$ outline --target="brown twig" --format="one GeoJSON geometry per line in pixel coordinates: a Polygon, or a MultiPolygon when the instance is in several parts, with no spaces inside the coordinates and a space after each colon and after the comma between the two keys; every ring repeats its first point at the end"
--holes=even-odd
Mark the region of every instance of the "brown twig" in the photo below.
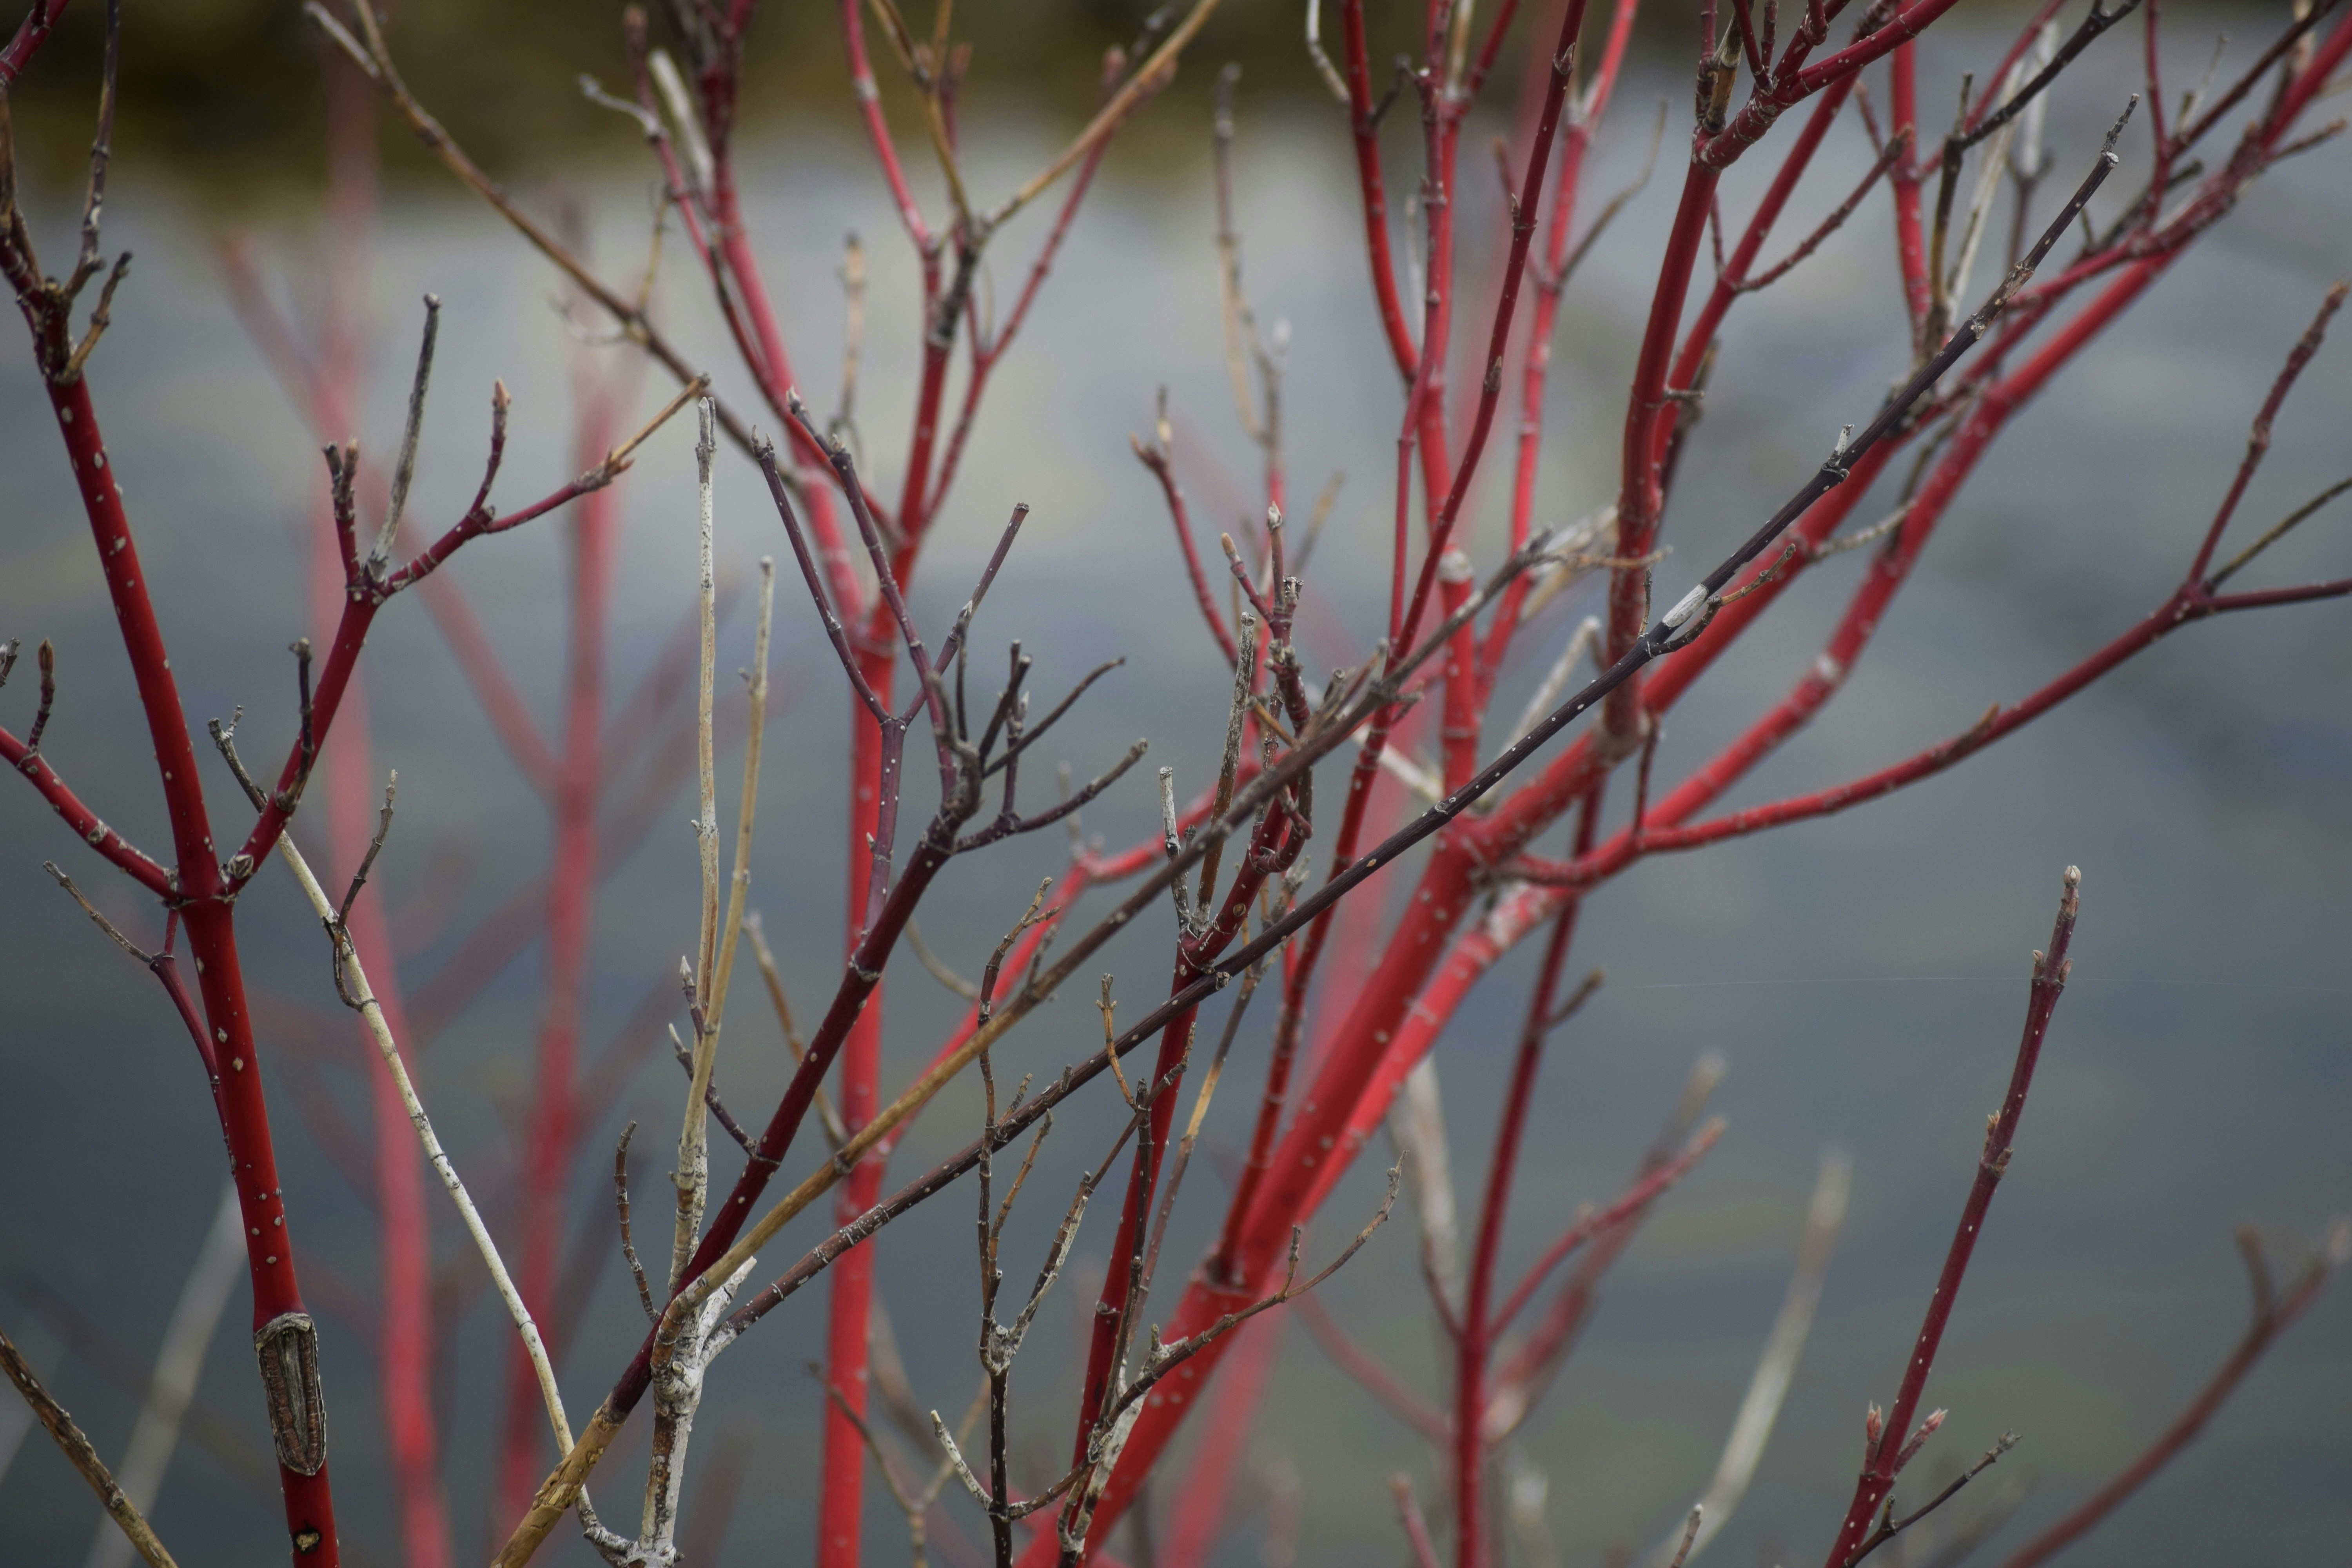
{"type": "Polygon", "coordinates": [[[175,1562],[136,1507],[123,1492],[80,1428],[42,1385],[14,1344],[0,1332],[0,1365],[58,1447],[100,1499],[103,1507],[151,1568],[176,1568],[175,1562]]]}

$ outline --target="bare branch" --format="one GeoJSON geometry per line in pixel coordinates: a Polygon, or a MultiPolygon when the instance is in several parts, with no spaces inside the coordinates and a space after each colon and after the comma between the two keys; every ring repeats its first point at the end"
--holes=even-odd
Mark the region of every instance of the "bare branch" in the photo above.
{"type": "Polygon", "coordinates": [[[65,1456],[98,1496],[109,1514],[151,1568],[176,1568],[175,1562],[108,1469],[77,1424],[46,1390],[12,1342],[0,1332],[0,1365],[65,1456]]]}

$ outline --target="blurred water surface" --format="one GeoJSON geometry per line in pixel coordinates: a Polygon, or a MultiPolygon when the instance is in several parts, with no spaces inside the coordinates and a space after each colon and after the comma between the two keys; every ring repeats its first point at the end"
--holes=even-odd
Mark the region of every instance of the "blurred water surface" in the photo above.
{"type": "MultiPolygon", "coordinates": [[[[1725,1052],[1730,1135],[1659,1212],[1612,1280],[1525,1458],[1549,1476],[1549,1519],[1566,1562],[1647,1542],[1702,1489],[1786,1279],[1819,1150],[1852,1152],[1856,1195],[1822,1315],[1754,1492],[1714,1549],[1725,1564],[1819,1552],[1851,1485],[1862,1407],[1890,1394],[2004,1079],[2062,867],[2086,873],[2076,971],[1931,1390],[1954,1414],[1923,1465],[1971,1458],[2004,1429],[2024,1441],[2000,1472],[2033,1489],[2000,1542],[2015,1542],[2097,1485],[2201,1384],[2240,1331],[2244,1297],[2231,1228],[2265,1226],[2286,1256],[2352,1203],[2345,887],[2352,871],[2352,625],[2340,604],[2188,630],[1961,770],[1849,816],[1638,868],[1587,907],[1579,963],[1610,981],[1553,1047],[1515,1204],[1507,1269],[1538,1251],[1580,1203],[1604,1199],[1703,1050],[1725,1052]]],[[[2352,163],[2339,149],[2289,164],[2002,437],[1953,512],[1868,658],[1824,719],[1758,771],[1741,802],[1818,787],[1897,760],[2071,665],[2169,591],[2242,449],[2247,418],[2341,265],[2352,254],[2352,163]]],[[[1203,781],[1223,724],[1224,675],[1192,607],[1154,488],[1125,450],[1163,384],[1176,417],[1184,479],[1207,533],[1234,526],[1252,492],[1219,351],[1205,114],[1181,94],[1109,162],[994,389],[913,596],[925,626],[943,626],[1012,503],[1032,520],[980,623],[982,645],[1024,647],[1040,694],[1115,656],[1126,665],[1065,722],[1058,752],[1083,776],[1138,737],[1203,781]]],[[[57,858],[135,932],[153,920],[24,789],[0,790],[0,1303],[104,1453],[120,1452],[137,1407],[103,1363],[148,1359],[213,1210],[218,1132],[162,996],[74,913],[39,868],[57,858]]],[[[109,237],[140,257],[92,374],[192,714],[246,710],[261,751],[284,744],[289,639],[304,633],[303,544],[318,462],[223,297],[215,211],[196,189],[124,161],[109,237]]],[[[1343,128],[1312,100],[1245,94],[1237,161],[1250,293],[1291,333],[1286,413],[1294,489],[1349,476],[1308,585],[1305,637],[1318,667],[1354,661],[1385,613],[1386,484],[1400,398],[1370,312],[1343,128]]],[[[396,438],[418,296],[446,309],[413,517],[454,519],[472,493],[492,377],[517,396],[501,496],[551,489],[573,467],[556,278],[480,209],[430,184],[400,184],[383,211],[370,282],[373,332],[362,434],[382,452],[396,438]]],[[[1772,293],[1737,310],[1682,474],[1660,587],[1675,593],[1818,462],[1905,366],[1884,196],[1772,293]]],[[[402,979],[421,984],[466,943],[472,923],[541,868],[544,816],[505,757],[421,605],[402,601],[381,622],[366,664],[377,766],[401,774],[400,824],[381,869],[397,929],[402,979]]],[[[2330,1561],[2352,1527],[2352,1305],[2333,1294],[2287,1335],[2205,1437],[2079,1551],[2083,1563],[2330,1561]]],[[[146,746],[66,467],[25,354],[0,354],[0,635],[54,639],[62,698],[44,750],[110,823],[159,844],[164,837],[146,746]]],[[[872,271],[861,436],[887,481],[901,448],[919,323],[912,266],[860,143],[838,123],[788,115],[742,149],[751,221],[806,384],[830,403],[843,335],[834,276],[844,233],[861,230],[872,271]]],[[[837,973],[846,700],[789,572],[781,585],[772,730],[754,891],[803,1011],[837,973]]],[[[264,1058],[313,1306],[321,1312],[346,1539],[398,1559],[364,1311],[377,1274],[368,1196],[321,1147],[350,1137],[297,1112],[289,1058],[264,1058]]],[[[1427,1456],[1290,1327],[1218,1562],[1255,1562],[1269,1474],[1295,1476],[1314,1563],[1401,1557],[1382,1478],[1427,1456]]],[[[1540,516],[1563,521],[1612,495],[1622,387],[1673,194],[1668,171],[1643,191],[1570,286],[1558,338],[1540,516]]],[[[821,1348],[814,1293],[723,1362],[701,1432],[756,1431],[750,1479],[719,1562],[797,1561],[810,1538],[821,1348]]],[[[535,948],[416,1065],[442,1134],[501,1225],[541,1006],[535,948]]],[[[596,910],[591,1057],[693,941],[694,862],[683,790],[596,910]]],[[[969,1211],[952,1195],[893,1229],[878,1275],[919,1398],[952,1414],[974,1384],[969,1211]]],[[[628,479],[613,646],[625,690],[691,603],[691,435],[661,434],[628,479]]],[[[1668,776],[1708,755],[1810,665],[1860,556],[1811,576],[1672,718],[1658,759],[1668,776]]],[[[565,552],[560,525],[470,546],[453,569],[551,726],[561,668],[565,552]]],[[[473,1554],[496,1523],[483,1507],[507,1336],[478,1297],[442,1390],[457,1550],[473,1554]]],[[[192,1441],[154,1514],[183,1563],[247,1562],[274,1549],[274,1507],[227,1456],[192,1441]]],[[[1526,981],[1524,954],[1482,987],[1440,1050],[1465,1202],[1475,1189],[1526,981]]],[[[2352,350],[2332,347],[2281,420],[2242,528],[2261,527],[2341,474],[2352,350]]],[[[1432,1393],[1442,1387],[1406,1221],[1327,1288],[1334,1314],[1432,1393]]],[[[925,934],[973,972],[1036,879],[1058,868],[1059,840],[1029,842],[957,866],[926,907],[925,934]]],[[[254,983],[352,1051],[308,913],[265,871],[244,910],[254,983]]],[[[68,1561],[98,1516],[54,1454],[29,1443],[0,1478],[0,1509],[27,1561],[68,1561]]],[[[1024,1360],[1019,1436],[1038,1477],[1066,1442],[1070,1348],[1101,1233],[1024,1360]]],[[[627,146],[562,159],[561,192],[588,213],[607,270],[642,256],[649,173],[627,146]]],[[[666,1062],[646,1066],[598,1120],[581,1163],[574,1210],[594,1219],[606,1187],[596,1152],[633,1116],[641,1183],[658,1181],[677,1084],[666,1062]]],[[[1051,153],[1063,126],[1015,105],[965,127],[974,184],[1003,191],[1051,153]]],[[[1658,101],[1688,92],[1662,62],[1629,73],[1589,189],[1616,189],[1639,171],[1658,101]]],[[[2134,80],[2115,40],[2059,97],[2052,146],[2078,168],[2134,80]]],[[[959,1005],[908,959],[893,971],[886,1083],[930,1054],[959,1005]]],[[[746,410],[755,406],[681,246],[664,257],[663,312],[746,410]]],[[[721,458],[719,538],[739,582],[782,553],[754,473],[721,458]]],[[[583,1406],[640,1331],[617,1266],[564,1363],[583,1406]]],[[[1171,1257],[1206,1242],[1255,1096],[1229,1089],[1171,1257]]],[[[771,1101],[785,1075],[772,1029],[740,998],[721,1080],[739,1107],[771,1101]]],[[[1015,1072],[1051,1073],[1098,1038],[1091,1006],[1065,997],[1007,1047],[1015,1072]]],[[[250,221],[303,309],[316,299],[314,213],[291,198],[250,221]]],[[[199,1397],[249,1443],[265,1440],[241,1331],[225,1328],[199,1397]]],[[[2341,521],[2315,519],[2263,569],[2265,584],[2345,574],[2341,521]]],[[[1501,226],[1483,158],[1465,157],[1465,276],[1483,290],[1501,226]]],[[[1507,717],[1577,618],[1597,606],[1574,594],[1522,640],[1497,711],[1507,717]]],[[[1168,933],[1150,921],[1106,952],[1130,1012],[1149,1005],[1168,933]]],[[[1828,207],[1868,163],[1859,129],[1842,123],[1790,234],[1828,207]]],[[[1040,1194],[1097,1157],[1108,1111],[1068,1119],[1040,1167],[1040,1194]]],[[[1086,816],[1119,846],[1150,831],[1148,768],[1086,816]]],[[[978,1115],[958,1092],[917,1125],[907,1171],[966,1141],[978,1115]]],[[[1991,26],[1938,29],[1923,79],[1982,67],[2001,39],[1991,26]]],[[[1029,215],[998,243],[990,286],[1001,309],[1024,277],[1041,222],[1029,215]]],[[[1371,1162],[1333,1198],[1327,1247],[1377,1201],[1371,1162]]],[[[37,193],[37,235],[61,256],[73,190],[37,193]]],[[[357,1071],[303,1069],[364,1127],[357,1071]]],[[[1243,1030],[1234,1083],[1262,1066],[1271,1007],[1243,1030]]],[[[897,1560],[897,1517],[873,1488],[873,1561],[897,1560]]],[[[1737,222],[1771,166],[1743,167],[1727,187],[1737,222]]],[[[1059,1198],[1038,1198],[1016,1257],[1033,1257],[1059,1198]]],[[[2193,75],[2207,47],[2183,26],[2168,68],[2193,75]]],[[[748,616],[725,626],[722,663],[748,658],[748,616]]],[[[32,703],[22,666],[5,710],[20,725],[32,703]]],[[[803,1226],[765,1261],[779,1268],[815,1238],[803,1226]]],[[[605,1492],[625,1498],[631,1460],[606,1466],[605,1492]]]]}

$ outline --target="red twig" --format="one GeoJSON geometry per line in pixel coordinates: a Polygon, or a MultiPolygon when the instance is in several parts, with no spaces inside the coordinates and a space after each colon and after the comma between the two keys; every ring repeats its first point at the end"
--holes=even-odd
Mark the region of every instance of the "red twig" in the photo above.
{"type": "MultiPolygon", "coordinates": [[[[1265,1321],[1246,1323],[1234,1332],[1242,1337],[1209,1400],[1202,1420],[1203,1436],[1179,1484],[1171,1489],[1174,1500],[1165,1538],[1157,1544],[1151,1557],[1154,1568],[1202,1568],[1227,1523],[1227,1509],[1234,1479],[1249,1451],[1249,1428],[1276,1367],[1286,1311],[1277,1308],[1265,1321]]],[[[1296,1310],[1315,1300],[1314,1292],[1297,1296],[1289,1305],[1296,1310]]]]}
{"type": "MultiPolygon", "coordinates": [[[[215,1100],[232,1163],[251,1266],[255,1330],[289,1347],[299,1371],[288,1384],[298,1402],[315,1370],[315,1330],[303,1308],[250,1022],[234,923],[233,887],[215,854],[197,765],[164,641],[89,390],[68,338],[68,293],[39,278],[19,220],[12,211],[0,242],[0,258],[33,334],[35,353],[89,523],[155,754],[175,849],[175,879],[166,893],[180,908],[216,1055],[227,1058],[215,1100]]],[[[321,1453],[299,1431],[279,1427],[278,1458],[289,1549],[298,1560],[328,1566],[338,1562],[331,1488],[321,1453]]]]}
{"type": "MultiPolygon", "coordinates": [[[[1523,547],[1531,531],[1543,438],[1542,415],[1549,386],[1552,338],[1571,256],[1569,247],[1587,152],[1611,101],[1639,7],[1639,0],[1617,0],[1602,52],[1581,97],[1576,100],[1564,131],[1543,263],[1536,269],[1537,294],[1522,363],[1520,410],[1510,515],[1510,540],[1513,549],[1523,547]]],[[[1518,625],[1529,585],[1524,579],[1512,585],[1491,626],[1482,658],[1482,700],[1487,698],[1518,625]]]]}
{"type": "Polygon", "coordinates": [[[1445,1412],[1405,1384],[1387,1365],[1350,1339],[1330,1316],[1328,1309],[1312,1295],[1299,1298],[1297,1313],[1318,1346],[1339,1370],[1355,1381],[1394,1416],[1435,1446],[1449,1444],[1451,1426],[1445,1412]]]}
{"type": "MultiPolygon", "coordinates": [[[[1202,564],[1186,507],[1165,441],[1146,444],[1139,438],[1130,438],[1134,453],[1160,484],[1198,606],[1228,666],[1237,657],[1235,646],[1202,564]]],[[[1160,422],[1166,424],[1164,411],[1160,422]]]]}
{"type": "Polygon", "coordinates": [[[1932,289],[1922,217],[1921,174],[1912,150],[1918,146],[1916,48],[1907,41],[1895,50],[1890,60],[1889,146],[1901,142],[1906,150],[1894,167],[1891,180],[1894,195],[1897,256],[1906,307],[1912,323],[1915,357],[1928,352],[1924,338],[1932,289]]]}
{"type": "MultiPolygon", "coordinates": [[[[1454,1409],[1452,1426],[1457,1563],[1466,1568],[1487,1561],[1485,1479],[1486,1453],[1483,1417],[1486,1398],[1486,1377],[1495,1333],[1508,1322],[1507,1312],[1498,1320],[1492,1310],[1497,1253],[1526,1122],[1532,1107],[1535,1081],[1565,960],[1575,931],[1576,902],[1566,902],[1555,919],[1531,994],[1510,1079],[1507,1086],[1465,1285],[1455,1351],[1454,1409]]],[[[1580,835],[1589,842],[1596,811],[1588,805],[1580,835]]]]}
{"type": "Polygon", "coordinates": [[[1992,1198],[2011,1162],[2013,1140],[2052,1016],[2072,968],[2067,955],[2078,909],[2079,871],[2069,867],[2048,951],[2035,952],[2025,1022],[2009,1086],[2000,1109],[1990,1121],[1976,1174],[1899,1387],[1866,1458],[1852,1504],[1827,1558],[1828,1568],[1843,1568],[1860,1547],[1894,1484],[1906,1441],[1992,1198]]]}
{"type": "Polygon", "coordinates": [[[2284,1298],[2273,1299],[2266,1266],[2250,1232],[2241,1235],[2257,1286],[2252,1321],[2238,1345],[2180,1415],[2112,1479],[2068,1514],[2029,1541],[2005,1562],[2001,1568],[2035,1568],[2092,1531],[2196,1437],[2283,1331],[2291,1325],[2315,1300],[2332,1270],[2342,1266],[2352,1243],[2340,1221],[2322,1255],[2313,1260],[2284,1298]]]}
{"type": "Polygon", "coordinates": [[[1416,1568],[1439,1568],[1437,1556],[1410,1481],[1402,1473],[1391,1477],[1390,1483],[1401,1523],[1405,1532],[1416,1568]]]}
{"type": "Polygon", "coordinates": [[[5,47],[0,48],[0,90],[12,87],[49,37],[69,0],[36,0],[5,47]]]}
{"type": "Polygon", "coordinates": [[[1380,117],[1386,105],[1374,105],[1364,14],[1364,0],[1341,0],[1343,47],[1349,110],[1370,262],[1380,319],[1399,374],[1409,382],[1416,375],[1420,356],[1407,323],[1394,267],[1378,137],[1380,117]]]}
{"type": "Polygon", "coordinates": [[[47,760],[23,740],[5,730],[0,730],[0,760],[23,775],[83,841],[158,898],[170,899],[175,895],[174,876],[104,822],[68,787],[47,760]]]}
{"type": "Polygon", "coordinates": [[[1703,1127],[1677,1156],[1642,1179],[1605,1208],[1580,1219],[1538,1259],[1494,1317],[1493,1325],[1497,1331],[1507,1326],[1526,1306],[1555,1267],[1595,1237],[1608,1233],[1642,1210],[1696,1165],[1720,1138],[1723,1124],[1718,1121],[1703,1127]]]}

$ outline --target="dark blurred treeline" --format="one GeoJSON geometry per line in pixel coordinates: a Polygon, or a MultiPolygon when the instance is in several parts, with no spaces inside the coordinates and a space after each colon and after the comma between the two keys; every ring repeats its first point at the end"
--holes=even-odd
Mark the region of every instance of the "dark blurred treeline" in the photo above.
{"type": "MultiPolygon", "coordinates": [[[[320,144],[323,42],[296,0],[127,0],[118,155],[127,168],[194,182],[207,198],[233,208],[286,196],[324,177],[320,144]]],[[[630,148],[635,132],[624,119],[586,103],[578,88],[583,73],[626,92],[619,0],[399,0],[383,8],[395,55],[418,96],[486,166],[509,176],[630,148]]],[[[982,0],[956,8],[954,36],[974,48],[965,97],[971,114],[1019,110],[1078,121],[1094,104],[1104,49],[1136,40],[1157,9],[1150,0],[982,0]]],[[[788,116],[837,117],[851,109],[838,5],[824,0],[772,0],[758,9],[750,35],[743,118],[751,127],[788,116]]],[[[104,0],[77,0],[16,96],[20,154],[37,179],[79,180],[103,40],[104,0]]],[[[1303,8],[1223,0],[1173,90],[1204,100],[1215,64],[1243,61],[1254,93],[1293,94],[1317,86],[1301,41],[1303,8]]],[[[869,12],[867,26],[877,75],[897,120],[907,107],[902,76],[869,12]]],[[[405,137],[387,137],[390,178],[415,178],[425,163],[405,137]]],[[[925,0],[913,0],[908,14],[919,29],[931,16],[925,0]]],[[[650,5],[657,41],[668,36],[658,2],[650,5]]]]}
{"type": "MultiPolygon", "coordinates": [[[[133,174],[166,173],[229,211],[294,195],[321,179],[321,39],[296,0],[126,0],[119,156],[133,174]]],[[[577,79],[586,73],[625,91],[620,0],[400,0],[380,7],[403,71],[422,100],[485,165],[509,179],[628,149],[634,128],[582,99],[577,79]]],[[[1021,112],[1078,123],[1094,104],[1104,50],[1137,40],[1160,8],[1150,0],[969,0],[954,11],[954,37],[974,48],[965,95],[968,114],[1021,112]]],[[[787,116],[841,117],[852,107],[836,0],[771,0],[759,7],[750,35],[744,119],[752,127],[787,116]]],[[[79,181],[102,43],[104,0],[77,0],[16,95],[20,155],[37,180],[79,181]]],[[[1204,103],[1217,66],[1240,61],[1255,102],[1323,92],[1303,46],[1304,5],[1297,0],[1223,0],[1171,90],[1181,100],[1204,103]]],[[[1421,5],[1375,5],[1374,59],[1386,61],[1412,45],[1421,5]]],[[[869,12],[867,32],[884,96],[909,136],[919,136],[902,79],[869,12]]],[[[388,177],[413,180],[426,165],[409,138],[387,137],[388,177]]],[[[1688,5],[1652,6],[1643,26],[1654,45],[1691,24],[1688,5]]],[[[1124,138],[1123,157],[1149,163],[1161,135],[1148,114],[1124,138]]],[[[1553,13],[1554,0],[1530,0],[1512,29],[1521,36],[1553,13]]],[[[926,0],[908,0],[908,17],[920,31],[932,15],[926,0]]],[[[1339,26],[1334,0],[1326,0],[1326,32],[1335,48],[1339,26]]],[[[1180,148],[1197,152],[1197,126],[1186,116],[1180,148]]],[[[657,39],[667,35],[658,0],[649,5],[657,39]]]]}
{"type": "MultiPolygon", "coordinates": [[[[119,158],[131,176],[163,174],[199,195],[221,216],[299,195],[323,180],[321,75],[326,46],[297,0],[126,0],[119,158]]],[[[419,97],[480,162],[502,178],[521,179],[626,153],[635,140],[629,122],[584,100],[578,86],[583,73],[627,91],[619,0],[395,0],[380,7],[402,69],[419,97]]],[[[953,36],[974,50],[963,100],[968,116],[1011,112],[1077,125],[1095,105],[1103,55],[1182,15],[1190,0],[1162,7],[1149,0],[967,0],[955,9],[953,36]]],[[[744,124],[811,117],[845,125],[851,106],[838,0],[765,0],[750,29],[744,124]]],[[[79,182],[102,43],[104,0],[72,0],[61,26],[16,95],[19,158],[35,182],[79,182]]],[[[1222,0],[1170,91],[1180,103],[1204,108],[1217,67],[1239,61],[1254,105],[1325,96],[1303,44],[1304,0],[1222,0]]],[[[1123,135],[1119,156],[1132,167],[1198,154],[1196,115],[1142,115],[1123,135]]],[[[1663,0],[1644,5],[1637,47],[1664,53],[1695,41],[1696,0],[1663,0]]],[[[1507,102],[1535,28],[1555,26],[1559,0],[1522,0],[1492,99],[1507,102]]],[[[1414,49],[1424,10],[1416,0],[1372,4],[1375,62],[1414,49]]],[[[866,32],[885,100],[903,135],[920,141],[910,93],[869,9],[866,32]]],[[[402,184],[425,174],[428,161],[411,137],[387,135],[387,177],[402,184]]],[[[2216,26],[2284,4],[2207,4],[2216,26]]],[[[1976,17],[2025,12],[2032,0],[1974,0],[1976,17]]],[[[926,0],[904,0],[908,19],[922,32],[933,15],[926,0]]],[[[1326,37],[1337,50],[1337,0],[1324,0],[1326,37]]],[[[654,37],[667,41],[660,0],[652,0],[654,37]]],[[[1608,8],[1595,0],[1586,31],[1597,36],[1608,8]]],[[[0,12],[0,37],[14,32],[15,17],[0,12]]],[[[1473,0],[1488,16],[1501,0],[1473,0]]]]}

